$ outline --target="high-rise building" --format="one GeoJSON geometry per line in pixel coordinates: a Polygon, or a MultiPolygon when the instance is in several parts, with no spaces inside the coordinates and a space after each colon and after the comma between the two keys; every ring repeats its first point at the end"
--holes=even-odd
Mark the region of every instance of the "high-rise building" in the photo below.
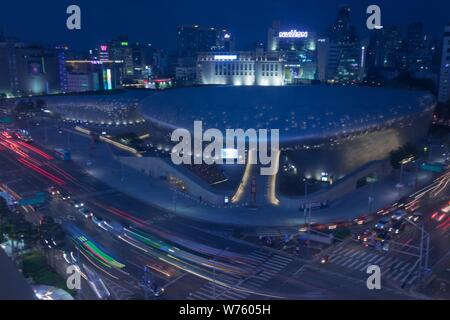
{"type": "MultiPolygon", "coordinates": [[[[10,79],[12,79],[10,90],[15,95],[29,95],[42,94],[57,93],[61,91],[61,82],[64,86],[64,73],[61,69],[61,59],[65,59],[57,48],[47,48],[39,46],[31,46],[19,43],[15,43],[12,49],[10,46],[10,60],[7,68],[10,79]]],[[[1,71],[5,69],[0,66],[1,71]]]]}
{"type": "Polygon", "coordinates": [[[410,24],[409,25],[407,31],[407,36],[406,45],[409,52],[412,52],[417,51],[421,49],[423,45],[423,39],[424,35],[423,31],[423,27],[422,23],[418,22],[414,22],[410,24]]]}
{"type": "Polygon", "coordinates": [[[337,18],[333,24],[329,29],[328,41],[329,45],[323,45],[322,48],[328,50],[327,57],[332,60],[326,63],[326,73],[327,81],[342,83],[355,83],[361,80],[364,73],[365,64],[366,46],[361,44],[356,35],[355,28],[351,25],[350,16],[351,9],[347,6],[344,6],[339,9],[337,18]]]}
{"type": "Polygon", "coordinates": [[[340,6],[336,20],[329,30],[329,37],[331,42],[338,43],[355,43],[357,40],[357,38],[354,26],[351,25],[351,8],[348,6],[340,6]]]}
{"type": "Polygon", "coordinates": [[[109,47],[109,56],[111,60],[118,61],[123,61],[123,70],[122,68],[123,75],[122,75],[124,79],[131,78],[134,76],[133,48],[130,44],[127,36],[120,36],[110,42],[109,47]]]}
{"type": "Polygon", "coordinates": [[[287,84],[290,84],[305,80],[313,80],[317,78],[317,51],[316,34],[308,31],[299,31],[296,29],[282,29],[280,22],[275,21],[269,29],[268,32],[267,51],[277,51],[281,53],[285,64],[283,67],[284,79],[287,84]]]}
{"type": "Polygon", "coordinates": [[[444,103],[448,102],[450,99],[450,24],[445,27],[443,41],[442,51],[441,66],[439,83],[438,100],[439,102],[444,103]]]}
{"type": "Polygon", "coordinates": [[[11,96],[17,93],[18,83],[17,73],[16,66],[15,41],[11,39],[7,39],[3,37],[0,40],[0,94],[5,94],[11,96]]]}
{"type": "Polygon", "coordinates": [[[96,50],[98,55],[97,58],[100,61],[106,61],[110,60],[109,45],[107,44],[100,44],[99,48],[96,50]]]}
{"type": "Polygon", "coordinates": [[[195,57],[200,52],[220,51],[227,52],[234,50],[234,37],[228,30],[214,27],[204,27],[197,25],[183,25],[177,27],[177,53],[178,57],[195,57]]]}
{"type": "Polygon", "coordinates": [[[122,71],[123,61],[118,61],[78,60],[66,60],[67,76],[67,92],[79,92],[116,89],[121,87],[123,70],[122,71]]]}
{"type": "Polygon", "coordinates": [[[398,66],[400,51],[402,46],[402,42],[398,28],[394,26],[395,27],[385,27],[381,29],[374,30],[372,36],[371,34],[369,45],[368,44],[367,63],[369,68],[394,68],[398,66]]]}

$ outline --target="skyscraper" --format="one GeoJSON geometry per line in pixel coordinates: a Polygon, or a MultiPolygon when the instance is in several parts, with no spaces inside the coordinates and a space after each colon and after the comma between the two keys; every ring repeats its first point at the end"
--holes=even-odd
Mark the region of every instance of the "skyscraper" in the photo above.
{"type": "Polygon", "coordinates": [[[330,41],[336,43],[355,43],[357,40],[355,29],[351,24],[350,13],[351,15],[351,8],[348,6],[343,6],[339,8],[338,15],[335,22],[330,28],[329,33],[330,41]]]}
{"type": "Polygon", "coordinates": [[[231,33],[225,29],[210,27],[204,27],[197,25],[183,25],[177,27],[177,53],[179,58],[192,57],[196,57],[197,53],[202,52],[218,51],[227,52],[234,50],[234,39],[231,33]]]}
{"type": "Polygon", "coordinates": [[[361,80],[364,57],[362,55],[366,53],[366,48],[362,46],[356,35],[355,28],[351,24],[350,16],[351,8],[347,6],[341,6],[335,21],[329,29],[329,45],[324,47],[334,51],[327,54],[329,58],[338,59],[332,63],[334,64],[327,63],[327,80],[330,81],[344,83],[353,83],[361,80]]]}
{"type": "Polygon", "coordinates": [[[443,41],[442,54],[440,76],[438,97],[438,101],[442,103],[448,102],[450,99],[450,24],[445,27],[443,41]]]}
{"type": "Polygon", "coordinates": [[[123,79],[133,77],[134,73],[133,54],[133,50],[129,43],[128,36],[120,36],[110,42],[109,51],[109,56],[111,60],[119,61],[123,61],[123,79]]]}

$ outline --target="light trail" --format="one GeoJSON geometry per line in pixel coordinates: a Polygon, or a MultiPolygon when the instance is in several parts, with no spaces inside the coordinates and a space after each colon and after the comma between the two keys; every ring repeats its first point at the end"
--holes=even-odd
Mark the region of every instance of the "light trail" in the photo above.
{"type": "Polygon", "coordinates": [[[26,166],[45,177],[49,179],[60,186],[65,184],[65,182],[61,179],[57,177],[45,170],[32,163],[27,160],[23,158],[18,158],[17,161],[26,166]]]}
{"type": "Polygon", "coordinates": [[[27,149],[28,149],[39,155],[47,160],[53,160],[53,157],[48,154],[45,152],[29,144],[22,141],[17,141],[16,143],[27,149]]]}

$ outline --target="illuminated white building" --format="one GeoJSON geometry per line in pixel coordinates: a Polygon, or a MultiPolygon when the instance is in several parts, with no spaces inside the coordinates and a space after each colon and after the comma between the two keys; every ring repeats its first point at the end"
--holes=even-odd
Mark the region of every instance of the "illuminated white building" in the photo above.
{"type": "Polygon", "coordinates": [[[260,51],[248,52],[214,53],[202,53],[198,55],[197,66],[197,83],[205,85],[241,85],[276,86],[280,86],[284,84],[283,73],[283,60],[281,56],[278,52],[265,52],[261,50],[260,51]]]}

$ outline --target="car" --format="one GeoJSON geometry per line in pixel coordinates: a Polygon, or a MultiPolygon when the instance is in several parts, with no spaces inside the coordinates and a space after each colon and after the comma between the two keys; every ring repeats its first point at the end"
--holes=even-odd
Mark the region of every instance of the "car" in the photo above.
{"type": "Polygon", "coordinates": [[[330,259],[330,256],[326,255],[324,255],[321,259],[321,264],[325,264],[329,263],[330,259]]]}
{"type": "Polygon", "coordinates": [[[56,188],[52,186],[53,187],[50,187],[47,189],[49,194],[54,197],[58,197],[60,193],[60,191],[56,188]]]}
{"type": "Polygon", "coordinates": [[[392,220],[397,221],[404,219],[407,215],[407,213],[406,212],[402,210],[397,210],[399,211],[395,211],[393,215],[391,217],[392,220]]]}
{"type": "Polygon", "coordinates": [[[375,232],[369,229],[364,230],[364,231],[357,234],[356,235],[356,240],[357,240],[364,243],[368,242],[373,237],[374,233],[375,232]]]}
{"type": "Polygon", "coordinates": [[[47,189],[48,193],[53,197],[58,199],[66,201],[71,199],[71,197],[69,193],[62,190],[55,188],[57,187],[52,186],[47,189]]]}
{"type": "Polygon", "coordinates": [[[383,232],[378,233],[376,237],[376,241],[383,243],[389,241],[391,238],[388,232],[386,231],[381,231],[383,232]]]}
{"type": "Polygon", "coordinates": [[[95,224],[99,225],[103,223],[104,221],[103,219],[99,217],[94,215],[92,218],[92,220],[95,224]]]}
{"type": "Polygon", "coordinates": [[[164,294],[165,290],[163,287],[160,287],[156,285],[152,286],[152,292],[155,297],[160,297],[164,294]]]}
{"type": "Polygon", "coordinates": [[[84,207],[84,203],[81,201],[73,199],[72,200],[71,198],[70,203],[73,207],[77,209],[82,208],[84,207]]]}
{"type": "Polygon", "coordinates": [[[362,225],[367,223],[368,221],[368,217],[366,216],[361,216],[357,218],[352,221],[357,225],[362,225]]]}
{"type": "Polygon", "coordinates": [[[397,221],[392,224],[393,225],[389,228],[389,232],[393,232],[394,234],[398,234],[405,229],[405,225],[403,221],[397,221]]]}
{"type": "Polygon", "coordinates": [[[92,218],[92,222],[100,228],[106,231],[108,231],[107,225],[105,220],[100,217],[93,215],[92,218]]]}
{"type": "Polygon", "coordinates": [[[383,230],[387,229],[388,226],[391,221],[392,220],[388,217],[384,217],[375,224],[375,229],[378,230],[383,230]]]}
{"type": "Polygon", "coordinates": [[[93,217],[93,215],[92,211],[85,207],[83,207],[79,209],[78,212],[79,213],[85,218],[88,219],[93,217]]]}
{"type": "Polygon", "coordinates": [[[413,221],[411,222],[416,222],[422,219],[423,218],[423,214],[420,212],[414,212],[408,216],[408,220],[413,221]]]}
{"type": "Polygon", "coordinates": [[[59,198],[64,201],[72,199],[71,198],[71,197],[69,193],[64,191],[60,191],[59,198]]]}
{"type": "Polygon", "coordinates": [[[1,133],[3,137],[8,138],[6,139],[10,139],[12,138],[11,134],[7,131],[6,130],[1,133]]]}

